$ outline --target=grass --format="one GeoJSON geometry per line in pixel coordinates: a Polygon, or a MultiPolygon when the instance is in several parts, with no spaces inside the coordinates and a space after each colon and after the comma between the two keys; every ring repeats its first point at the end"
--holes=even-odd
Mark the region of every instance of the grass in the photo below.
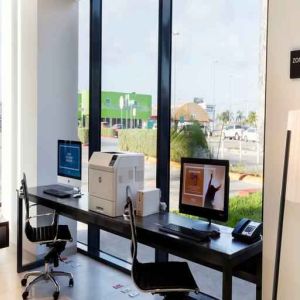
{"type": "MultiPolygon", "coordinates": [[[[262,192],[258,192],[245,196],[234,196],[230,198],[229,203],[229,219],[224,225],[231,227],[234,227],[238,221],[242,218],[248,218],[252,220],[258,221],[262,221],[262,192]]],[[[195,220],[201,219],[191,215],[181,214],[195,220]]],[[[180,213],[176,210],[172,212],[180,213]]]]}
{"type": "Polygon", "coordinates": [[[235,196],[230,198],[229,207],[229,219],[227,223],[226,224],[227,226],[234,227],[238,221],[242,218],[248,218],[255,221],[261,221],[262,219],[262,193],[260,192],[256,192],[258,193],[254,193],[247,196],[235,196]]]}

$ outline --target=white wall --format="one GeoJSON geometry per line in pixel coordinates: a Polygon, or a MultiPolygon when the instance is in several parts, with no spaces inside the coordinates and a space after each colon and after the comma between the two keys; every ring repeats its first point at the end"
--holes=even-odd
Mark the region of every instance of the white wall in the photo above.
{"type": "MultiPolygon", "coordinates": [[[[267,81],[265,155],[265,183],[264,206],[264,236],[263,259],[263,300],[271,300],[276,241],[277,225],[281,187],[284,153],[288,111],[300,108],[300,80],[289,80],[290,51],[294,49],[300,49],[300,36],[299,32],[300,24],[300,2],[297,0],[269,0],[268,42],[267,61],[267,81]]],[[[287,221],[284,230],[284,238],[282,258],[282,265],[279,290],[278,299],[285,299],[294,300],[299,299],[300,285],[300,261],[299,257],[300,241],[299,237],[300,217],[300,207],[288,203],[286,209],[287,221]]]]}
{"type": "Polygon", "coordinates": [[[57,139],[66,139],[77,140],[77,97],[78,85],[78,2],[73,0],[46,0],[38,2],[38,107],[38,185],[48,184],[57,180],[57,139]]]}
{"type": "MultiPolygon", "coordinates": [[[[4,215],[11,221],[11,241],[16,243],[16,221],[17,211],[16,190],[19,186],[22,172],[26,172],[29,186],[54,183],[56,182],[57,139],[77,139],[77,114],[78,38],[78,1],[72,0],[10,0],[1,2],[1,26],[5,26],[1,39],[1,68],[2,80],[1,99],[3,103],[3,132],[2,159],[2,195],[4,215]]],[[[61,218],[63,223],[68,223],[71,228],[73,238],[76,242],[76,222],[61,218]]]]}
{"type": "MultiPolygon", "coordinates": [[[[77,118],[78,64],[78,2],[73,0],[45,0],[38,2],[37,8],[38,14],[37,26],[38,30],[37,76],[38,80],[37,91],[38,96],[37,111],[38,118],[37,123],[37,185],[43,185],[57,182],[57,139],[73,140],[77,140],[77,118]]],[[[68,247],[76,246],[77,238],[77,223],[60,216],[60,222],[69,225],[74,243],[68,247]]]]}

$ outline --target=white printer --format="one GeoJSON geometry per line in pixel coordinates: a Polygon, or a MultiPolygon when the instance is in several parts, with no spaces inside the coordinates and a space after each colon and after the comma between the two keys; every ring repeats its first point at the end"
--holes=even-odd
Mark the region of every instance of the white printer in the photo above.
{"type": "Polygon", "coordinates": [[[143,189],[144,185],[144,155],[140,153],[118,152],[94,152],[89,161],[88,179],[89,197],[89,209],[93,211],[114,217],[122,216],[124,212],[124,207],[126,203],[126,187],[129,185],[132,199],[136,199],[137,190],[143,189]]]}

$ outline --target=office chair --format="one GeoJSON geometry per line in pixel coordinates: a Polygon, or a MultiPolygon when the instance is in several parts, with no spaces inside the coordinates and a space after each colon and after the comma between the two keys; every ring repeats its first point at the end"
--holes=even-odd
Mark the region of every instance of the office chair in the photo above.
{"type": "Polygon", "coordinates": [[[22,295],[23,299],[27,299],[30,289],[38,282],[43,280],[52,282],[56,289],[53,295],[54,300],[58,299],[60,291],[60,287],[55,278],[57,276],[65,276],[69,278],[69,286],[72,287],[74,283],[73,276],[71,273],[55,271],[49,265],[54,265],[54,267],[58,267],[60,258],[60,254],[64,251],[67,241],[71,242],[72,240],[71,234],[67,225],[58,225],[58,216],[56,212],[42,214],[34,216],[30,216],[29,208],[38,204],[29,205],[29,201],[27,187],[26,177],[24,173],[22,178],[20,191],[17,196],[25,200],[26,214],[25,232],[26,236],[30,242],[42,245],[45,245],[50,248],[49,252],[44,256],[45,267],[44,271],[36,271],[25,274],[25,275],[21,281],[22,286],[26,286],[26,288],[22,295]],[[35,218],[51,216],[53,216],[52,224],[48,226],[34,227],[30,224],[31,219],[35,218]],[[29,277],[34,277],[36,278],[27,285],[27,281],[29,277]]]}
{"type": "Polygon", "coordinates": [[[131,276],[135,284],[141,291],[164,296],[164,300],[186,299],[190,299],[188,296],[189,292],[199,293],[199,289],[186,262],[172,262],[150,263],[140,263],[137,258],[137,237],[134,212],[133,205],[130,197],[127,197],[127,202],[125,208],[125,212],[124,217],[130,221],[132,242],[131,244],[132,266],[131,276]]]}

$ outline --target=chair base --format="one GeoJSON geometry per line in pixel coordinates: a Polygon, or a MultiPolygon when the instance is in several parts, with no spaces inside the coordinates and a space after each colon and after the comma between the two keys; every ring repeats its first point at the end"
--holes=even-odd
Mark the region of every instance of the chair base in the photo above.
{"type": "Polygon", "coordinates": [[[55,271],[50,268],[50,270],[48,262],[45,265],[45,270],[43,271],[36,271],[25,274],[22,280],[21,279],[21,284],[26,287],[26,288],[22,296],[26,300],[32,287],[37,283],[41,281],[49,281],[53,284],[55,288],[55,293],[54,291],[53,296],[54,300],[58,299],[60,292],[60,287],[58,283],[55,278],[56,277],[60,276],[69,278],[69,286],[73,288],[74,282],[74,281],[72,273],[59,271],[55,271]],[[36,278],[27,285],[27,281],[29,277],[34,277],[36,278]]]}

